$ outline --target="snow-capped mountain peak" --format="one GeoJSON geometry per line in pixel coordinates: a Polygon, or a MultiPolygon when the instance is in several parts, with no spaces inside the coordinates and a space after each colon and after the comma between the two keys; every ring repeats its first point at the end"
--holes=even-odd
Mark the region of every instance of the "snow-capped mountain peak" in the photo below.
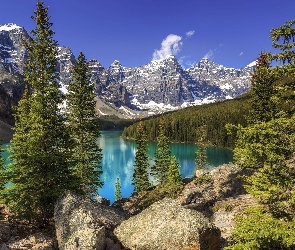
{"type": "Polygon", "coordinates": [[[252,62],[245,67],[255,67],[257,63],[256,59],[255,61],[252,62]]]}
{"type": "Polygon", "coordinates": [[[7,23],[9,24],[0,25],[0,31],[10,31],[15,29],[19,29],[23,28],[13,23],[7,23]]]}
{"type": "MultiPolygon", "coordinates": [[[[117,59],[109,67],[105,68],[95,59],[89,61],[89,67],[92,75],[91,81],[95,83],[97,96],[104,101],[112,104],[123,110],[146,112],[146,115],[194,105],[234,98],[248,91],[251,84],[250,78],[255,66],[255,62],[251,63],[244,68],[240,69],[227,68],[212,61],[208,58],[204,57],[197,63],[187,70],[183,68],[174,55],[170,55],[160,60],[154,60],[147,64],[134,68],[123,67],[117,59]]],[[[14,24],[0,25],[0,70],[21,75],[26,58],[27,52],[20,41],[23,39],[28,39],[28,34],[24,29],[14,24]]],[[[75,57],[69,47],[58,47],[58,58],[57,72],[59,72],[60,82],[62,88],[66,93],[66,87],[72,79],[71,68],[75,61],[75,57]]]]}

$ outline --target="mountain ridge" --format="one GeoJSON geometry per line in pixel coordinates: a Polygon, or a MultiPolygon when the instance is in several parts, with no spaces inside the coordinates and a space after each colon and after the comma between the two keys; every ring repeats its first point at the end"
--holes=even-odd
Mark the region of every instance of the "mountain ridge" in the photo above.
{"type": "MultiPolygon", "coordinates": [[[[89,60],[89,66],[91,73],[91,81],[95,83],[96,87],[96,94],[103,102],[112,104],[124,113],[126,118],[146,116],[186,107],[230,99],[234,98],[248,91],[251,85],[250,77],[255,68],[253,62],[241,69],[228,68],[213,62],[207,58],[203,58],[189,69],[184,69],[175,56],[170,55],[163,59],[154,60],[146,64],[133,68],[125,67],[117,59],[108,67],[103,67],[100,62],[95,59],[89,60]]],[[[8,72],[14,75],[22,76],[24,64],[27,57],[27,52],[21,43],[22,39],[28,39],[28,34],[25,29],[15,24],[7,24],[5,25],[0,25],[0,70],[8,72]]],[[[68,84],[72,79],[71,68],[75,61],[75,57],[69,47],[58,46],[58,64],[56,69],[59,74],[60,80],[61,90],[66,94],[68,84]]],[[[98,106],[98,113],[105,116],[104,112],[100,111],[98,106]]]]}

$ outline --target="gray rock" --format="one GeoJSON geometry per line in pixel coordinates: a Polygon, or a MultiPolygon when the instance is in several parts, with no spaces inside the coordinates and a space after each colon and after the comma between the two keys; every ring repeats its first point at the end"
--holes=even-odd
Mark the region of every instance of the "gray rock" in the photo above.
{"type": "Polygon", "coordinates": [[[110,200],[107,199],[103,197],[99,196],[98,195],[95,199],[95,201],[102,205],[109,206],[110,206],[110,200]]]}
{"type": "Polygon", "coordinates": [[[132,249],[143,250],[162,250],[166,249],[173,250],[190,249],[209,250],[219,249],[220,241],[220,230],[210,223],[208,219],[204,217],[201,213],[181,207],[177,202],[167,198],[155,203],[137,215],[130,218],[117,227],[114,232],[125,248],[132,249]]]}
{"type": "Polygon", "coordinates": [[[211,170],[210,172],[206,173],[201,172],[197,172],[198,178],[204,174],[210,177],[212,181],[200,185],[196,185],[193,181],[187,184],[184,188],[180,197],[179,196],[179,201],[184,207],[196,210],[203,213],[206,217],[211,217],[213,213],[212,208],[217,201],[230,197],[235,197],[239,195],[246,194],[246,191],[243,186],[244,182],[240,177],[242,175],[251,175],[252,171],[240,168],[236,165],[232,164],[225,164],[211,170]]]}
{"type": "Polygon", "coordinates": [[[205,175],[209,173],[209,171],[205,169],[197,169],[195,173],[195,175],[197,178],[205,175]]]}
{"type": "Polygon", "coordinates": [[[218,201],[214,205],[214,209],[215,211],[210,220],[213,223],[221,230],[221,235],[222,247],[227,246],[230,240],[230,236],[237,223],[235,219],[238,216],[246,216],[245,212],[244,212],[247,208],[259,205],[259,200],[255,198],[249,194],[244,194],[236,197],[231,197],[218,201]]]}
{"type": "Polygon", "coordinates": [[[90,249],[101,250],[105,249],[106,245],[105,230],[104,226],[96,229],[88,228],[81,230],[80,230],[73,232],[64,245],[63,247],[59,245],[60,249],[73,250],[86,250],[90,249]]]}
{"type": "Polygon", "coordinates": [[[56,203],[54,213],[57,240],[60,250],[77,249],[105,249],[106,245],[106,237],[116,240],[112,233],[112,232],[125,218],[125,216],[114,209],[108,206],[103,205],[85,198],[83,196],[71,193],[69,193],[60,197],[56,203]]]}

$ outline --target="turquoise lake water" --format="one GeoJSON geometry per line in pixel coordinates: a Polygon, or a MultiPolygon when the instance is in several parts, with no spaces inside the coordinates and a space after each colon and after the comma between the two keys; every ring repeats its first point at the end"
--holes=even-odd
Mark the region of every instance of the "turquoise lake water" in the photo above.
{"type": "MultiPolygon", "coordinates": [[[[132,177],[134,169],[134,160],[136,149],[136,143],[131,140],[122,139],[120,136],[123,131],[102,131],[101,136],[97,141],[102,149],[103,158],[101,164],[103,172],[101,179],[104,183],[103,187],[98,190],[98,194],[108,199],[112,202],[114,201],[115,185],[116,178],[119,177],[121,182],[121,187],[122,197],[127,197],[131,195],[134,189],[132,182],[132,177]]],[[[172,153],[176,156],[181,167],[181,173],[183,177],[192,177],[195,170],[195,153],[197,149],[197,145],[193,144],[179,143],[174,143],[169,145],[172,153]]],[[[233,155],[232,151],[225,149],[213,147],[209,147],[207,150],[208,161],[210,164],[210,168],[218,166],[222,164],[231,162],[233,159],[233,155]]],[[[148,142],[148,154],[151,158],[150,163],[153,164],[153,159],[156,149],[156,142],[148,142]]],[[[4,157],[7,158],[8,154],[4,152],[4,157]]]]}

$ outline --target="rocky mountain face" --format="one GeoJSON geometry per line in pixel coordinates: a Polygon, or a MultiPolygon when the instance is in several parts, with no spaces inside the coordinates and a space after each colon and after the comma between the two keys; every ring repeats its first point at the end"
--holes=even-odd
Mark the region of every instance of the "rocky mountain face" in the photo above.
{"type": "Polygon", "coordinates": [[[0,71],[3,70],[7,71],[13,74],[23,74],[24,63],[27,57],[27,52],[22,44],[22,40],[28,40],[28,34],[24,28],[20,27],[15,24],[7,24],[5,25],[0,25],[0,71]]]}
{"type": "Polygon", "coordinates": [[[27,57],[27,52],[22,44],[22,40],[28,39],[28,35],[26,31],[22,28],[14,24],[7,24],[5,25],[0,25],[0,123],[0,140],[8,141],[12,133],[10,127],[14,124],[12,113],[13,115],[13,108],[21,98],[25,85],[22,74],[23,73],[24,63],[27,57]]]}
{"type": "Polygon", "coordinates": [[[255,62],[241,69],[226,68],[205,58],[187,70],[183,69],[175,57],[171,55],[164,59],[152,61],[148,64],[135,68],[128,68],[121,65],[119,61],[114,61],[108,68],[104,68],[98,61],[94,60],[90,61],[90,67],[92,71],[92,80],[96,83],[97,95],[106,102],[112,103],[119,107],[126,107],[132,110],[148,111],[148,115],[156,112],[176,109],[184,107],[234,98],[246,92],[250,89],[251,83],[250,79],[255,67],[255,62]]]}
{"type": "MultiPolygon", "coordinates": [[[[88,61],[92,76],[91,80],[96,84],[96,94],[102,101],[128,116],[145,116],[165,111],[177,109],[184,107],[234,98],[248,91],[250,87],[250,77],[255,68],[255,64],[248,65],[244,68],[240,69],[227,68],[204,58],[192,67],[188,69],[184,69],[180,64],[175,57],[171,55],[161,60],[154,60],[147,64],[134,68],[124,67],[119,61],[115,60],[108,68],[104,68],[96,59],[88,61]]],[[[24,63],[27,57],[27,53],[21,42],[22,39],[27,39],[28,35],[25,29],[13,24],[0,25],[0,74],[4,72],[17,76],[21,78],[23,73],[24,63]]],[[[68,47],[58,47],[58,60],[57,71],[60,75],[61,90],[66,94],[68,84],[72,80],[71,69],[76,58],[68,47]]],[[[98,110],[100,114],[105,114],[102,110],[98,110]]]]}

